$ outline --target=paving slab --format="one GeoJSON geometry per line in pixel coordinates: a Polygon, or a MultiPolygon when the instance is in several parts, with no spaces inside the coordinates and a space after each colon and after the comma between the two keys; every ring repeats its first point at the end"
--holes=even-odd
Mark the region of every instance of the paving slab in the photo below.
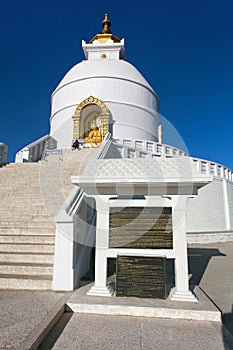
{"type": "Polygon", "coordinates": [[[108,350],[158,350],[231,350],[231,348],[227,345],[223,336],[221,323],[185,320],[163,319],[126,316],[115,316],[91,314],[77,314],[66,313],[51,333],[44,343],[40,346],[39,350],[59,350],[63,349],[72,350],[85,350],[89,349],[108,350]]]}
{"type": "Polygon", "coordinates": [[[233,242],[224,243],[215,243],[202,245],[196,244],[189,245],[189,270],[192,277],[191,278],[190,282],[195,285],[199,285],[208,296],[217,306],[222,311],[222,319],[224,324],[228,330],[233,336],[233,242]]]}
{"type": "Polygon", "coordinates": [[[69,294],[65,293],[57,293],[49,291],[29,291],[7,290],[0,290],[0,349],[23,349],[21,350],[37,348],[33,344],[37,342],[38,339],[45,330],[52,330],[48,328],[54,326],[53,322],[58,314],[60,317],[64,310],[64,306],[69,294]]]}

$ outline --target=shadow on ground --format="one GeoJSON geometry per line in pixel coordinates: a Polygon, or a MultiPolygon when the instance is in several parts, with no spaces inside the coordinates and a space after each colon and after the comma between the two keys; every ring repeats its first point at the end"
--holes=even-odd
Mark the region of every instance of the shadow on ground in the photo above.
{"type": "MultiPolygon", "coordinates": [[[[212,257],[219,257],[227,255],[222,253],[216,248],[195,248],[189,247],[188,250],[189,274],[191,275],[190,282],[190,288],[193,289],[196,285],[200,286],[200,283],[210,261],[212,257]]],[[[222,335],[226,350],[233,349],[233,304],[232,307],[232,312],[228,313],[222,314],[222,324],[223,322],[222,331],[222,335]]],[[[219,309],[218,305],[214,304],[218,307],[219,309]]]]}
{"type": "Polygon", "coordinates": [[[222,329],[222,333],[224,344],[228,344],[226,346],[226,350],[231,349],[233,349],[233,304],[232,306],[232,312],[230,313],[226,313],[222,315],[222,321],[223,325],[222,329]]]}
{"type": "Polygon", "coordinates": [[[191,277],[189,281],[191,290],[196,285],[200,286],[199,285],[202,278],[211,258],[217,256],[221,257],[226,255],[222,253],[216,248],[194,248],[190,247],[189,249],[188,247],[188,255],[189,273],[191,277]]]}
{"type": "Polygon", "coordinates": [[[48,350],[52,349],[58,338],[59,338],[63,331],[66,326],[73,315],[73,313],[71,312],[65,312],[60,318],[59,320],[45,339],[42,343],[37,350],[48,350]]]}

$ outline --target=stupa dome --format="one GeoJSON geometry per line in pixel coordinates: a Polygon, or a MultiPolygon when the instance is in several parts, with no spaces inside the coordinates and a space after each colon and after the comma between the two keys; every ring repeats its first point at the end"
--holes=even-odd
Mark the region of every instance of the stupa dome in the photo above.
{"type": "Polygon", "coordinates": [[[55,90],[52,95],[51,131],[50,135],[57,139],[59,148],[68,148],[73,138],[81,138],[84,136],[86,129],[84,118],[89,118],[91,114],[95,117],[104,114],[103,110],[108,110],[108,129],[114,138],[133,136],[138,139],[158,141],[160,121],[157,115],[159,100],[154,90],[138,70],[131,64],[125,60],[124,39],[120,40],[109,32],[98,34],[87,44],[83,40],[82,45],[86,59],[76,65],[68,71],[55,90]],[[84,108],[88,107],[88,112],[79,110],[81,105],[84,108]],[[74,125],[74,115],[77,115],[76,125],[74,125]],[[81,118],[83,124],[80,132],[80,124],[81,118]],[[102,105],[102,111],[98,106],[102,105]],[[91,100],[87,99],[91,96],[91,100]]]}
{"type": "Polygon", "coordinates": [[[142,75],[133,65],[128,62],[124,60],[101,60],[97,59],[95,60],[87,61],[83,61],[74,66],[64,77],[56,88],[55,92],[66,85],[71,83],[77,80],[94,78],[111,77],[117,79],[125,79],[141,85],[149,89],[152,93],[156,94],[153,89],[142,75]]]}

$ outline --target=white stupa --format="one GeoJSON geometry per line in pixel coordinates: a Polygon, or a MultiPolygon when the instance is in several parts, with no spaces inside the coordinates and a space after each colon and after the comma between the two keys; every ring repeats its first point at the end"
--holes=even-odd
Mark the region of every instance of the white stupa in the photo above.
{"type": "MultiPolygon", "coordinates": [[[[53,290],[72,290],[76,288],[80,279],[89,269],[91,248],[95,245],[95,283],[89,293],[95,295],[110,295],[106,282],[107,259],[112,258],[118,259],[120,254],[134,254],[157,257],[162,255],[167,259],[174,259],[175,269],[175,288],[169,295],[175,300],[197,301],[188,287],[187,242],[194,243],[229,241],[233,241],[233,171],[224,166],[207,160],[191,157],[176,147],[162,143],[161,122],[158,115],[159,100],[157,94],[137,69],[125,60],[124,38],[121,40],[111,33],[108,15],[104,16],[102,33],[98,34],[88,43],[82,42],[85,60],[75,65],[65,76],[52,94],[51,125],[50,133],[22,149],[16,156],[16,162],[28,162],[41,160],[45,154],[61,154],[71,148],[72,141],[77,139],[84,148],[97,148],[83,150],[83,155],[88,151],[92,156],[89,164],[85,157],[85,168],[80,173],[76,166],[81,156],[71,163],[72,175],[70,181],[76,186],[55,217],[56,229],[55,251],[53,275],[53,290]],[[120,210],[126,208],[126,218],[131,217],[131,212],[145,212],[145,216],[132,221],[133,229],[123,231],[115,236],[110,217],[115,210],[120,210]],[[155,211],[161,211],[162,220],[170,220],[164,227],[156,218],[155,211]],[[149,221],[157,226],[150,237],[151,227],[144,228],[144,223],[149,221]],[[145,234],[149,239],[145,247],[140,239],[145,234]],[[135,233],[139,231],[139,241],[135,238],[135,233]],[[126,243],[125,236],[133,240],[126,243]],[[133,235],[128,237],[129,230],[133,235]]],[[[54,177],[61,176],[61,171],[53,170],[57,162],[52,162],[51,168],[54,172],[54,177]]]]}
{"type": "Polygon", "coordinates": [[[50,135],[58,141],[58,148],[69,148],[73,138],[83,138],[90,129],[91,123],[95,122],[101,129],[103,138],[109,130],[114,138],[126,138],[130,136],[139,139],[160,142],[160,121],[157,114],[159,102],[157,94],[137,69],[131,64],[125,61],[124,39],[120,40],[110,32],[110,22],[106,14],[103,24],[103,30],[101,34],[97,34],[88,44],[83,40],[82,45],[86,59],[73,67],[65,76],[52,94],[51,130],[50,135]]]}
{"type": "MultiPolygon", "coordinates": [[[[102,33],[98,34],[88,43],[82,40],[82,47],[86,58],[69,70],[52,94],[51,102],[50,133],[19,151],[16,156],[16,162],[31,161],[37,161],[42,157],[46,148],[69,149],[74,139],[78,139],[90,146],[99,145],[108,134],[113,143],[103,157],[111,158],[172,157],[188,157],[184,151],[172,146],[162,143],[162,127],[158,112],[159,104],[158,96],[148,82],[136,68],[125,60],[125,54],[124,39],[121,40],[111,33],[110,28],[111,22],[105,14],[102,33]],[[94,140],[87,138],[94,125],[97,129],[100,136],[94,140]],[[113,142],[118,143],[118,147],[114,146],[113,142]]],[[[190,158],[200,173],[212,176],[213,182],[199,191],[199,196],[189,201],[187,213],[187,231],[190,241],[197,241],[204,237],[208,240],[228,240],[233,237],[233,174],[232,170],[220,164],[203,159],[190,158]],[[208,238],[198,234],[203,232],[209,234],[208,238]]]]}

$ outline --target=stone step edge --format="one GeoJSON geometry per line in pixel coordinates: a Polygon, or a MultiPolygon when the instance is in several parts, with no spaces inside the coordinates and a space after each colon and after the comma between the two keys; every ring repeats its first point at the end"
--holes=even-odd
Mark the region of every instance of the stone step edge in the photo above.
{"type": "Polygon", "coordinates": [[[3,279],[8,279],[31,280],[48,280],[52,281],[53,276],[47,275],[41,275],[37,274],[33,275],[13,274],[4,274],[0,273],[0,280],[3,279]]]}
{"type": "Polygon", "coordinates": [[[6,226],[8,225],[9,229],[10,228],[14,225],[22,227],[25,227],[32,228],[37,225],[40,225],[40,227],[45,228],[51,228],[53,227],[53,223],[48,218],[47,222],[43,222],[44,226],[42,225],[40,221],[23,221],[25,220],[20,221],[4,220],[4,221],[0,219],[1,228],[2,227],[6,226]],[[10,223],[12,226],[10,227],[9,228],[10,223]],[[30,226],[31,224],[31,227],[30,226]]]}
{"type": "MultiPolygon", "coordinates": [[[[43,233],[41,234],[41,232],[43,232],[44,231],[40,229],[38,230],[35,230],[35,228],[31,229],[20,229],[12,228],[8,229],[4,228],[0,228],[0,236],[13,235],[17,236],[22,235],[27,236],[27,231],[29,236],[36,236],[38,235],[38,231],[40,232],[40,236],[41,235],[43,235],[43,233]],[[21,234],[22,230],[24,232],[21,234]]],[[[46,231],[54,232],[54,237],[55,235],[55,228],[51,229],[48,229],[47,227],[46,231]]],[[[44,234],[45,235],[46,235],[46,233],[44,234]]]]}
{"type": "Polygon", "coordinates": [[[19,242],[0,242],[0,246],[2,245],[6,245],[10,246],[14,245],[18,246],[19,245],[37,246],[53,246],[56,244],[54,243],[35,243],[19,242]]]}
{"type": "Polygon", "coordinates": [[[53,263],[44,263],[28,262],[0,262],[0,266],[17,266],[34,267],[53,267],[53,263]]]}
{"type": "Polygon", "coordinates": [[[45,339],[49,333],[59,320],[65,311],[66,300],[67,301],[68,300],[72,293],[69,292],[64,294],[47,314],[40,322],[32,331],[28,336],[20,345],[18,349],[19,350],[23,350],[28,349],[33,350],[37,350],[40,345],[45,339]]]}
{"type": "Polygon", "coordinates": [[[22,255],[49,255],[53,256],[55,254],[53,253],[36,252],[14,252],[4,251],[0,251],[0,254],[7,254],[22,255]]]}
{"type": "Polygon", "coordinates": [[[167,308],[145,307],[140,307],[120,305],[107,305],[109,304],[102,305],[97,303],[86,303],[82,302],[78,303],[67,302],[67,308],[65,309],[76,313],[84,313],[95,314],[110,315],[125,316],[148,317],[160,318],[173,319],[181,319],[201,321],[217,322],[221,322],[220,312],[215,311],[197,310],[176,309],[175,306],[173,309],[167,308]]]}
{"type": "MultiPolygon", "coordinates": [[[[14,238],[19,237],[17,238],[22,237],[31,237],[29,238],[35,237],[35,236],[36,235],[24,234],[6,234],[0,233],[0,236],[3,237],[3,236],[10,237],[16,237],[14,238]]],[[[42,238],[46,237],[47,238],[53,237],[54,239],[55,235],[56,234],[43,234],[45,235],[38,234],[36,237],[42,238]]]]}
{"type": "Polygon", "coordinates": [[[198,303],[194,302],[191,303],[186,301],[171,301],[169,297],[165,300],[157,299],[149,299],[129,297],[127,306],[125,303],[125,298],[123,297],[109,296],[107,302],[105,301],[106,297],[96,296],[87,296],[86,294],[95,283],[91,282],[82,286],[74,291],[72,297],[67,302],[67,310],[79,313],[86,313],[125,316],[150,317],[182,319],[202,321],[221,322],[221,312],[204,291],[199,286],[195,286],[193,293],[199,299],[198,303]]]}

